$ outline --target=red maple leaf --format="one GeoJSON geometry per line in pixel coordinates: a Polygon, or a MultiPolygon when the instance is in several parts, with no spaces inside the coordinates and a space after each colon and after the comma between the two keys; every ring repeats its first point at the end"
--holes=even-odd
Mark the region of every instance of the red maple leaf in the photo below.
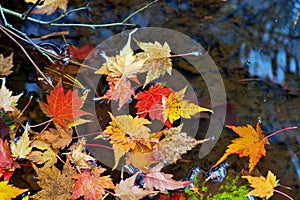
{"type": "Polygon", "coordinates": [[[73,122],[76,120],[81,116],[88,114],[88,113],[80,109],[85,101],[82,98],[78,97],[78,92],[76,91],[72,92],[72,90],[67,91],[66,94],[64,93],[63,86],[59,85],[52,91],[50,91],[50,95],[47,96],[47,100],[48,104],[42,103],[44,102],[39,102],[39,104],[43,112],[49,117],[53,117],[53,122],[60,124],[62,126],[67,126],[69,122],[73,122]]]}
{"type": "Polygon", "coordinates": [[[148,114],[151,119],[155,119],[155,118],[161,121],[164,121],[162,114],[164,111],[162,105],[162,101],[163,97],[167,98],[170,94],[175,92],[172,89],[168,88],[163,88],[161,84],[156,84],[152,86],[151,86],[148,91],[144,91],[140,93],[136,94],[134,98],[138,100],[135,107],[138,109],[137,114],[141,117],[145,118],[148,114]]]}
{"type": "Polygon", "coordinates": [[[94,46],[88,44],[86,45],[85,45],[79,48],[73,45],[72,44],[70,48],[69,49],[70,57],[73,58],[77,59],[78,60],[85,60],[86,58],[89,54],[94,48],[94,46]]]}
{"type": "Polygon", "coordinates": [[[4,178],[8,181],[13,173],[12,169],[13,170],[18,167],[18,165],[16,161],[15,161],[11,155],[10,149],[7,143],[7,141],[3,142],[2,138],[0,138],[0,174],[3,174],[4,178]]]}

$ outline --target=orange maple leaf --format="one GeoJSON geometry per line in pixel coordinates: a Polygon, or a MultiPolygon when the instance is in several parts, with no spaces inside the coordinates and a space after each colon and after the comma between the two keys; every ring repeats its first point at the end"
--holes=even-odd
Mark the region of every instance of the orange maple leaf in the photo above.
{"type": "MultiPolygon", "coordinates": [[[[42,103],[44,102],[39,102],[39,104],[43,112],[49,117],[53,117],[53,122],[57,123],[62,126],[66,127],[69,124],[73,122],[73,125],[75,125],[76,121],[80,120],[80,116],[86,115],[90,113],[88,113],[79,109],[83,106],[84,101],[82,98],[78,97],[77,91],[72,92],[70,89],[65,95],[62,85],[58,85],[53,91],[50,91],[50,95],[47,96],[47,100],[48,104],[42,103]]],[[[77,123],[81,123],[83,122],[79,122],[77,123]]],[[[87,120],[84,121],[87,122],[87,120]]]]}
{"type": "Polygon", "coordinates": [[[261,157],[266,155],[265,145],[268,141],[268,138],[266,137],[262,134],[262,130],[259,123],[257,123],[256,127],[256,131],[251,125],[247,124],[247,126],[231,126],[227,125],[226,127],[231,129],[241,137],[233,140],[232,139],[232,144],[229,145],[224,155],[218,160],[216,164],[211,167],[212,168],[218,165],[224,161],[231,154],[238,154],[240,158],[241,157],[247,156],[249,157],[250,167],[249,172],[251,172],[254,168],[260,159],[261,157]]]}

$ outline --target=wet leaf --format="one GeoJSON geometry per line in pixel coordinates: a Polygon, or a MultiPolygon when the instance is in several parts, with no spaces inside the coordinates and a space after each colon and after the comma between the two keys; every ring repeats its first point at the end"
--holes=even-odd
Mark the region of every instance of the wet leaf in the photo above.
{"type": "Polygon", "coordinates": [[[7,141],[4,141],[4,143],[1,137],[0,140],[0,174],[2,174],[7,170],[17,168],[18,166],[17,162],[14,160],[11,154],[11,152],[9,147],[7,141]]]}
{"type": "Polygon", "coordinates": [[[138,173],[135,174],[125,180],[121,180],[119,184],[116,185],[115,193],[118,197],[119,199],[124,200],[137,200],[141,199],[146,196],[151,195],[155,195],[159,192],[151,190],[145,190],[139,187],[134,184],[138,173]]]}
{"type": "Polygon", "coordinates": [[[226,127],[231,129],[240,136],[239,138],[232,140],[232,144],[228,145],[227,149],[223,156],[218,160],[216,164],[211,167],[212,168],[213,168],[221,163],[231,154],[238,154],[240,158],[245,156],[249,157],[250,167],[249,172],[251,173],[254,168],[259,161],[261,157],[266,155],[265,144],[267,144],[269,138],[265,138],[263,134],[262,135],[262,130],[259,123],[257,123],[256,127],[256,131],[251,125],[243,126],[231,126],[227,125],[226,127]]]}
{"type": "Polygon", "coordinates": [[[169,46],[166,41],[163,45],[156,41],[153,43],[149,42],[149,43],[140,42],[136,41],[138,45],[144,52],[137,54],[137,56],[146,58],[146,62],[144,63],[143,70],[147,72],[146,79],[144,85],[146,85],[152,81],[162,76],[163,76],[167,71],[169,75],[171,75],[172,67],[172,63],[170,58],[171,54],[170,55],[171,51],[169,46]]]}
{"type": "Polygon", "coordinates": [[[57,153],[55,153],[51,147],[51,145],[41,140],[35,140],[31,145],[32,149],[34,146],[37,150],[32,151],[27,157],[28,159],[37,164],[44,164],[44,167],[50,167],[54,165],[57,161],[57,153]]]}
{"type": "Polygon", "coordinates": [[[99,175],[105,171],[105,169],[104,168],[99,167],[92,169],[92,172],[84,171],[72,177],[77,180],[74,184],[72,195],[72,199],[76,199],[82,196],[84,196],[85,199],[94,200],[102,199],[103,195],[106,193],[105,189],[115,189],[115,187],[112,181],[109,177],[110,176],[101,176],[99,175]]]}
{"type": "Polygon", "coordinates": [[[72,58],[74,58],[81,61],[85,60],[89,54],[94,48],[94,46],[88,44],[86,45],[85,45],[79,48],[73,45],[72,44],[69,50],[70,56],[72,58]]]}
{"type": "Polygon", "coordinates": [[[150,170],[150,172],[145,175],[143,180],[144,184],[144,187],[149,190],[153,190],[155,188],[159,190],[164,193],[167,190],[174,190],[186,187],[192,183],[191,181],[177,181],[172,179],[173,175],[171,174],[166,174],[160,171],[163,165],[164,164],[158,164],[150,170]]]}
{"type": "Polygon", "coordinates": [[[92,167],[93,166],[91,163],[91,162],[95,162],[96,160],[95,158],[87,154],[88,153],[84,151],[85,141],[84,139],[80,139],[77,143],[73,144],[69,149],[71,150],[71,152],[66,154],[67,156],[70,160],[73,163],[81,169],[87,169],[92,167]]]}
{"type": "Polygon", "coordinates": [[[5,80],[3,79],[2,79],[2,85],[0,89],[0,109],[2,109],[5,111],[3,112],[14,111],[15,109],[16,104],[17,106],[17,102],[22,95],[22,93],[18,95],[14,96],[12,96],[12,92],[6,88],[5,84],[5,80]]]}
{"type": "MultiPolygon", "coordinates": [[[[36,7],[38,8],[34,10],[33,13],[38,14],[45,14],[50,15],[55,12],[58,8],[63,9],[64,12],[66,12],[67,8],[68,0],[45,0],[43,4],[39,6],[36,7]]],[[[37,0],[25,0],[26,3],[36,3],[37,0]]]]}
{"type": "Polygon", "coordinates": [[[40,139],[45,141],[48,143],[49,143],[55,147],[53,148],[63,148],[67,146],[71,143],[72,139],[72,136],[73,132],[72,128],[63,127],[57,124],[56,127],[58,129],[49,128],[49,130],[47,130],[37,135],[36,139],[40,139]]]}
{"type": "Polygon", "coordinates": [[[138,100],[138,101],[135,106],[137,108],[137,112],[139,116],[145,118],[149,113],[149,117],[153,120],[153,119],[157,119],[161,121],[163,121],[163,111],[162,101],[163,97],[167,98],[170,94],[174,92],[173,90],[169,88],[165,88],[160,84],[155,84],[149,88],[149,90],[144,91],[137,94],[134,98],[138,100]]]}
{"type": "Polygon", "coordinates": [[[0,182],[0,199],[3,200],[12,200],[10,199],[15,198],[21,194],[29,190],[27,189],[21,189],[8,184],[8,181],[4,181],[0,182]]]}
{"type": "Polygon", "coordinates": [[[2,76],[6,76],[12,73],[13,71],[11,69],[13,66],[13,53],[11,53],[9,57],[4,58],[3,54],[0,54],[0,74],[1,78],[2,76]]]}
{"type": "Polygon", "coordinates": [[[246,178],[251,185],[250,186],[254,189],[248,193],[249,197],[250,195],[257,196],[263,198],[270,198],[272,195],[273,197],[274,189],[277,185],[278,187],[278,184],[279,180],[276,180],[276,176],[269,170],[266,178],[262,176],[257,177],[249,176],[242,176],[242,178],[246,178]]]}
{"type": "Polygon", "coordinates": [[[30,142],[28,134],[28,124],[26,124],[25,130],[22,135],[16,143],[15,143],[12,141],[10,146],[11,150],[13,156],[19,158],[19,159],[26,158],[27,155],[31,152],[32,148],[30,145],[30,142]]]}
{"type": "Polygon", "coordinates": [[[71,199],[71,195],[74,182],[76,182],[71,178],[77,173],[72,168],[69,162],[67,162],[64,166],[62,172],[54,166],[50,167],[46,167],[38,168],[37,166],[33,165],[33,167],[36,172],[38,176],[38,181],[37,181],[42,190],[35,194],[31,196],[32,198],[37,199],[49,199],[62,200],[71,199]]]}
{"type": "Polygon", "coordinates": [[[185,153],[193,148],[197,145],[205,142],[209,140],[210,139],[198,140],[197,140],[189,136],[185,133],[181,132],[183,125],[182,123],[180,126],[164,130],[163,132],[165,136],[165,138],[163,139],[157,144],[153,147],[155,149],[156,153],[160,155],[159,158],[169,162],[167,163],[170,164],[174,163],[179,159],[181,159],[181,155],[185,153]]]}
{"type": "Polygon", "coordinates": [[[62,85],[58,85],[54,90],[50,91],[50,95],[47,96],[47,100],[48,104],[42,103],[44,102],[39,102],[39,104],[42,110],[48,117],[52,117],[54,122],[57,123],[62,126],[75,126],[76,124],[72,123],[79,119],[80,119],[81,116],[90,114],[86,112],[79,109],[83,106],[84,101],[82,98],[78,97],[78,93],[77,90],[73,92],[72,90],[67,91],[65,95],[62,85]]]}
{"type": "Polygon", "coordinates": [[[213,112],[212,110],[198,106],[198,105],[191,103],[190,104],[188,100],[184,100],[184,95],[187,88],[186,86],[185,88],[178,92],[172,93],[166,99],[165,97],[164,108],[165,113],[164,120],[165,121],[169,120],[172,125],[174,121],[175,121],[181,117],[186,118],[191,118],[191,116],[197,114],[195,113],[204,112],[213,112]]]}

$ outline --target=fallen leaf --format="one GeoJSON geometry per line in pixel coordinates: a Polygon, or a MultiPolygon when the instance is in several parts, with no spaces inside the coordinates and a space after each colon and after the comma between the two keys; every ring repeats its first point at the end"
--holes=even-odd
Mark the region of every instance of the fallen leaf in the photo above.
{"type": "Polygon", "coordinates": [[[247,156],[249,157],[250,167],[249,172],[251,173],[254,168],[259,161],[261,157],[266,155],[265,144],[267,144],[268,140],[262,133],[262,130],[259,123],[257,123],[256,127],[256,131],[251,125],[243,126],[231,126],[227,125],[226,127],[231,129],[241,137],[235,139],[231,141],[232,143],[233,144],[228,145],[227,149],[223,156],[218,160],[216,164],[211,167],[212,168],[213,168],[223,162],[231,154],[238,154],[240,158],[241,157],[247,156]]]}
{"type": "Polygon", "coordinates": [[[54,166],[50,167],[46,167],[38,168],[37,166],[33,165],[33,167],[36,172],[38,177],[38,182],[37,180],[38,185],[43,189],[30,197],[37,199],[45,199],[62,200],[71,199],[71,195],[74,182],[76,182],[71,178],[77,173],[72,168],[72,167],[68,161],[67,161],[63,168],[62,172],[54,166]]]}
{"type": "Polygon", "coordinates": [[[149,90],[144,91],[137,94],[136,94],[134,98],[138,101],[135,106],[137,109],[137,114],[141,117],[145,118],[148,113],[151,120],[156,119],[163,121],[163,114],[164,110],[162,105],[162,101],[163,97],[167,98],[170,94],[175,92],[173,90],[169,88],[165,88],[160,84],[155,84],[149,88],[149,90]]]}
{"type": "Polygon", "coordinates": [[[164,139],[163,139],[152,148],[156,150],[154,154],[161,155],[157,158],[165,160],[169,163],[167,164],[172,164],[176,162],[179,159],[181,159],[181,155],[185,153],[195,147],[196,145],[201,144],[207,141],[209,141],[209,139],[200,140],[196,140],[196,139],[189,136],[185,133],[181,132],[183,125],[182,123],[180,126],[164,130],[163,133],[165,135],[164,139]]]}
{"type": "Polygon", "coordinates": [[[73,132],[72,128],[63,127],[57,124],[56,123],[56,128],[58,129],[49,128],[49,130],[47,130],[41,133],[36,136],[36,139],[40,139],[46,141],[46,142],[51,144],[54,148],[63,148],[67,146],[71,143],[72,139],[73,132]]]}
{"type": "Polygon", "coordinates": [[[11,53],[9,57],[4,58],[3,54],[0,54],[0,75],[1,77],[6,76],[12,73],[13,71],[11,69],[13,66],[13,53],[11,53]]]}
{"type": "Polygon", "coordinates": [[[85,199],[94,200],[102,199],[103,195],[106,194],[105,188],[106,189],[115,189],[115,187],[112,181],[109,177],[110,176],[101,176],[99,175],[105,171],[105,169],[104,168],[98,167],[93,169],[89,172],[86,170],[72,177],[77,180],[76,181],[73,186],[72,199],[74,200],[81,197],[83,195],[85,199]]]}
{"type": "Polygon", "coordinates": [[[145,52],[138,53],[137,56],[140,57],[145,57],[146,59],[145,64],[144,62],[143,70],[147,72],[146,79],[144,85],[144,86],[168,72],[169,75],[171,75],[172,67],[172,63],[170,58],[171,54],[170,55],[171,51],[169,46],[166,41],[163,45],[156,41],[153,43],[149,42],[147,43],[136,41],[137,45],[145,52]]]}
{"type": "MultiPolygon", "coordinates": [[[[135,151],[142,152],[152,149],[153,143],[157,141],[151,138],[150,129],[143,125],[146,125],[152,123],[146,119],[137,117],[134,118],[129,115],[122,115],[114,117],[111,113],[109,113],[112,120],[109,126],[108,125],[104,131],[104,135],[105,133],[113,145],[115,161],[114,170],[118,165],[119,161],[121,157],[131,150],[131,151],[135,151]]],[[[98,137],[94,138],[97,139],[98,137]]]]}
{"type": "Polygon", "coordinates": [[[251,195],[260,197],[261,198],[267,198],[267,199],[273,196],[274,190],[275,187],[279,185],[278,184],[279,180],[276,180],[276,176],[269,170],[266,178],[262,176],[257,177],[249,176],[242,176],[242,178],[246,178],[251,185],[250,186],[254,189],[247,194],[249,196],[251,195]]]}
{"type": "Polygon", "coordinates": [[[87,44],[79,48],[73,45],[71,45],[69,49],[70,57],[73,58],[74,58],[81,61],[85,60],[89,54],[94,48],[94,46],[87,44]]]}
{"type": "Polygon", "coordinates": [[[66,154],[70,161],[75,164],[75,165],[81,169],[87,169],[92,167],[93,165],[92,166],[91,162],[96,162],[96,159],[93,157],[87,154],[88,153],[84,151],[85,141],[83,138],[78,141],[78,142],[74,144],[69,148],[71,151],[71,152],[66,154]]]}
{"type": "Polygon", "coordinates": [[[79,109],[83,106],[84,101],[82,98],[78,97],[78,90],[74,91],[70,90],[65,94],[62,85],[58,85],[54,90],[50,91],[50,95],[47,96],[47,100],[48,104],[46,104],[40,101],[39,104],[42,110],[48,117],[52,117],[53,118],[53,122],[57,123],[62,126],[68,126],[68,124],[72,124],[72,126],[73,126],[77,125],[71,122],[74,122],[80,119],[79,117],[85,115],[90,114],[86,112],[79,109]]]}
{"type": "Polygon", "coordinates": [[[145,190],[139,187],[134,184],[138,173],[135,174],[125,180],[121,180],[119,184],[116,185],[115,193],[118,197],[119,199],[124,200],[137,200],[141,199],[146,196],[151,195],[155,195],[159,192],[151,190],[145,190]]]}
{"type": "MultiPolygon", "coordinates": [[[[37,9],[33,10],[32,14],[33,13],[36,14],[45,14],[50,15],[55,12],[58,8],[63,9],[64,12],[66,12],[67,8],[68,0],[46,0],[41,2],[43,2],[43,4],[39,6],[37,6],[37,9]]],[[[26,3],[36,3],[36,0],[25,0],[26,3]]]]}
{"type": "Polygon", "coordinates": [[[26,124],[25,131],[23,132],[21,137],[20,137],[16,143],[15,143],[12,141],[10,146],[11,150],[13,156],[20,159],[25,159],[27,155],[31,152],[32,148],[31,146],[30,148],[30,142],[28,134],[28,128],[29,130],[28,124],[26,124]]]}
{"type": "MultiPolygon", "coordinates": [[[[10,148],[9,147],[7,141],[4,141],[4,143],[1,137],[0,140],[0,174],[5,174],[6,171],[13,170],[19,166],[15,160],[13,158],[11,154],[10,148]]],[[[8,180],[10,179],[10,175],[7,179],[8,180]]]]}
{"type": "Polygon", "coordinates": [[[144,188],[149,190],[153,190],[155,188],[159,190],[164,193],[168,191],[165,190],[174,190],[186,187],[192,183],[191,181],[177,181],[172,179],[173,175],[171,174],[166,174],[160,171],[163,165],[163,164],[160,163],[151,169],[150,168],[150,172],[144,175],[143,184],[144,182],[144,188]]]}
{"type": "Polygon", "coordinates": [[[29,190],[27,189],[21,189],[8,184],[9,181],[3,181],[1,182],[0,183],[0,199],[3,200],[12,200],[10,199],[15,198],[25,192],[29,190]]]}
{"type": "Polygon", "coordinates": [[[174,121],[175,121],[181,117],[186,118],[191,118],[191,116],[197,114],[195,113],[204,112],[213,112],[212,110],[198,106],[198,105],[191,103],[190,104],[188,100],[184,100],[184,95],[186,91],[187,87],[185,87],[185,88],[178,92],[172,93],[166,98],[162,99],[165,101],[163,102],[164,108],[164,121],[165,121],[169,120],[172,125],[174,121]]]}
{"type": "Polygon", "coordinates": [[[40,164],[44,164],[44,167],[49,167],[54,166],[54,165],[57,161],[57,153],[55,153],[51,147],[51,145],[42,140],[35,140],[31,145],[32,148],[34,148],[38,149],[33,151],[26,157],[30,160],[35,163],[40,164]]]}
{"type": "Polygon", "coordinates": [[[15,109],[16,104],[17,106],[17,102],[22,95],[22,93],[18,95],[14,96],[12,96],[12,92],[7,89],[5,85],[5,79],[2,79],[2,85],[0,89],[0,109],[2,109],[5,111],[3,112],[14,111],[15,109]]]}

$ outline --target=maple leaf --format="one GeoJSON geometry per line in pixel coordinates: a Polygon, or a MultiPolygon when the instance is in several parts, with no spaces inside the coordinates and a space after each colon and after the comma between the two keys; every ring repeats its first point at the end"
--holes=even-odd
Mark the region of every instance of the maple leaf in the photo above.
{"type": "Polygon", "coordinates": [[[145,57],[146,59],[143,68],[144,71],[147,71],[146,79],[144,85],[144,86],[168,72],[169,75],[171,75],[172,67],[172,63],[170,58],[171,54],[170,53],[171,51],[169,46],[166,41],[163,45],[156,41],[152,44],[151,42],[147,43],[136,41],[137,45],[145,52],[138,53],[137,56],[140,57],[145,57]]]}
{"type": "Polygon", "coordinates": [[[163,163],[160,163],[150,169],[150,172],[144,175],[144,179],[143,180],[144,186],[146,189],[153,190],[154,187],[162,192],[166,192],[166,190],[174,190],[186,187],[192,183],[191,181],[182,181],[184,182],[174,180],[172,179],[173,175],[171,174],[166,174],[159,171],[162,169],[163,165],[163,163]]]}
{"type": "Polygon", "coordinates": [[[159,192],[151,190],[145,190],[135,185],[134,184],[138,173],[135,174],[125,180],[121,180],[119,184],[116,185],[115,194],[122,200],[137,200],[141,199],[146,196],[151,195],[155,195],[159,192]]]}
{"type": "MultiPolygon", "coordinates": [[[[250,186],[254,189],[247,194],[247,196],[254,195],[252,196],[257,196],[261,198],[265,198],[267,199],[273,196],[274,191],[276,192],[280,192],[274,189],[274,188],[278,186],[279,184],[279,180],[276,180],[276,176],[269,170],[266,178],[262,176],[257,177],[249,176],[242,176],[242,178],[246,178],[251,185],[250,186]]],[[[293,199],[287,195],[281,192],[279,193],[282,194],[290,199],[293,199]]]]}
{"type": "Polygon", "coordinates": [[[4,58],[3,54],[0,54],[0,75],[1,77],[4,76],[11,74],[13,71],[11,69],[13,66],[13,53],[11,53],[9,57],[4,58]]]}
{"type": "Polygon", "coordinates": [[[5,200],[12,200],[10,199],[15,198],[21,194],[29,190],[27,189],[21,189],[8,184],[8,181],[4,181],[0,182],[0,199],[5,200]]]}
{"type": "Polygon", "coordinates": [[[0,89],[0,109],[2,109],[5,111],[3,112],[13,111],[17,108],[14,107],[17,105],[17,102],[22,95],[22,93],[18,95],[14,96],[12,96],[12,92],[7,89],[5,85],[5,79],[2,79],[2,85],[0,89]]]}
{"type": "Polygon", "coordinates": [[[213,112],[212,110],[198,106],[198,105],[191,103],[190,104],[188,100],[183,100],[185,92],[187,88],[188,87],[184,87],[181,91],[173,93],[171,93],[168,97],[163,99],[165,101],[163,102],[164,108],[164,121],[165,121],[169,120],[172,125],[174,123],[173,122],[181,117],[186,118],[191,118],[191,116],[199,112],[213,112]]]}
{"type": "Polygon", "coordinates": [[[94,48],[94,46],[88,44],[86,45],[85,45],[79,48],[73,45],[71,45],[69,49],[70,57],[73,58],[80,60],[85,60],[86,58],[89,54],[94,48]]]}
{"type": "Polygon", "coordinates": [[[99,167],[95,168],[90,172],[86,171],[84,171],[72,177],[77,180],[74,184],[72,195],[72,199],[76,199],[82,196],[86,199],[93,200],[103,199],[102,198],[105,193],[105,189],[115,189],[115,187],[112,181],[109,177],[110,176],[104,176],[100,177],[100,174],[104,172],[106,169],[99,167]]]}
{"type": "Polygon", "coordinates": [[[6,140],[4,143],[1,137],[0,139],[0,174],[4,174],[5,175],[7,180],[9,180],[12,174],[13,173],[8,173],[8,175],[5,174],[7,171],[12,170],[12,171],[19,166],[16,161],[15,161],[11,155],[10,149],[6,140]]]}
{"type": "Polygon", "coordinates": [[[26,124],[25,130],[22,135],[16,143],[13,142],[12,141],[10,146],[11,150],[13,156],[21,159],[26,157],[31,151],[32,149],[33,148],[29,146],[30,144],[30,142],[28,134],[28,124],[26,124]]]}
{"type": "MultiPolygon", "coordinates": [[[[151,138],[150,129],[143,125],[152,123],[146,119],[137,117],[134,118],[129,115],[120,115],[115,117],[110,113],[109,113],[112,120],[109,127],[108,125],[104,131],[107,136],[113,145],[115,161],[114,170],[118,165],[119,159],[131,150],[134,150],[142,152],[147,150],[152,149],[153,143],[157,142],[157,140],[151,138]]],[[[97,139],[98,137],[94,138],[97,139]]]]}
{"type": "Polygon", "coordinates": [[[50,91],[50,95],[47,96],[47,100],[48,104],[42,103],[44,102],[39,102],[40,107],[45,114],[49,117],[53,117],[53,122],[57,123],[62,126],[73,126],[77,125],[76,122],[78,120],[81,122],[79,117],[85,115],[90,114],[86,112],[79,109],[83,106],[84,101],[82,98],[78,97],[78,91],[74,91],[70,90],[65,94],[62,85],[58,85],[54,90],[50,91]],[[74,122],[76,123],[71,123],[74,122]]]}
{"type": "Polygon", "coordinates": [[[91,161],[92,162],[96,162],[96,159],[93,157],[89,155],[84,151],[85,141],[83,138],[69,148],[71,151],[71,152],[66,154],[67,156],[70,160],[73,163],[81,169],[87,169],[92,167],[91,161]]]}
{"type": "Polygon", "coordinates": [[[32,151],[27,157],[27,158],[35,163],[40,164],[44,164],[45,167],[50,167],[54,165],[57,161],[57,153],[55,153],[51,147],[51,145],[42,140],[35,140],[31,145],[32,148],[36,148],[37,150],[32,151]]]}
{"type": "Polygon", "coordinates": [[[254,168],[260,159],[261,157],[266,155],[265,144],[267,144],[268,140],[262,133],[262,130],[259,123],[257,123],[256,127],[256,131],[251,125],[247,124],[247,126],[231,126],[227,125],[226,127],[231,129],[241,137],[237,138],[231,141],[233,143],[229,145],[228,145],[227,149],[224,155],[218,160],[216,164],[211,167],[212,168],[213,168],[221,163],[231,154],[238,154],[240,158],[241,157],[247,156],[249,157],[250,167],[249,171],[251,174],[251,172],[254,168]]]}
{"type": "Polygon", "coordinates": [[[37,166],[33,165],[32,165],[38,176],[38,182],[37,180],[38,185],[43,189],[30,197],[37,199],[49,199],[62,200],[71,199],[71,194],[74,182],[76,182],[71,178],[77,173],[72,168],[72,167],[68,161],[67,161],[63,168],[62,172],[54,166],[50,167],[46,167],[38,168],[37,166]]]}
{"type": "Polygon", "coordinates": [[[169,164],[175,163],[178,159],[181,159],[181,155],[185,153],[195,147],[196,145],[201,144],[205,142],[211,140],[209,139],[197,140],[189,136],[185,133],[181,132],[183,125],[182,123],[180,126],[168,129],[165,129],[163,132],[165,136],[165,138],[163,139],[153,147],[155,150],[155,154],[159,154],[161,156],[157,157],[161,160],[162,160],[168,161],[168,165],[169,164]]]}
{"type": "Polygon", "coordinates": [[[72,128],[63,127],[57,124],[56,123],[56,128],[58,129],[49,128],[49,130],[47,130],[41,133],[36,136],[36,139],[40,139],[45,141],[51,144],[55,148],[63,148],[67,146],[71,143],[72,139],[72,136],[73,132],[72,128]]]}
{"type": "Polygon", "coordinates": [[[175,92],[172,89],[168,88],[163,88],[161,84],[156,84],[152,86],[148,90],[141,92],[135,95],[134,98],[138,100],[138,101],[135,106],[137,109],[137,113],[139,116],[145,118],[149,113],[149,117],[153,120],[153,119],[157,119],[161,121],[163,121],[163,111],[162,101],[163,97],[167,98],[170,94],[175,92]]]}
{"type": "MultiPolygon", "coordinates": [[[[67,8],[68,0],[45,0],[42,5],[37,6],[37,10],[36,8],[32,13],[37,14],[45,14],[49,15],[53,13],[59,8],[63,9],[64,12],[66,12],[67,8]]],[[[25,0],[26,3],[36,3],[36,0],[25,0]]]]}

